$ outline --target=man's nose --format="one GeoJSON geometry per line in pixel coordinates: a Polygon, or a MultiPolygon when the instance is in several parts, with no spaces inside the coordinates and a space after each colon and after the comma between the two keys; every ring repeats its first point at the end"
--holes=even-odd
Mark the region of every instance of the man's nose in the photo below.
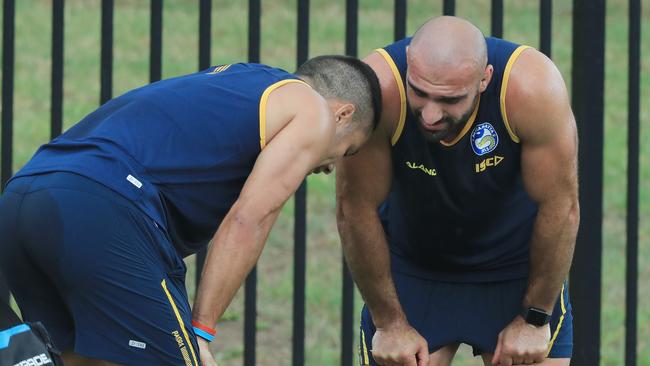
{"type": "Polygon", "coordinates": [[[422,118],[425,123],[429,124],[433,124],[438,121],[442,119],[442,109],[434,102],[428,101],[422,109],[422,118]]]}

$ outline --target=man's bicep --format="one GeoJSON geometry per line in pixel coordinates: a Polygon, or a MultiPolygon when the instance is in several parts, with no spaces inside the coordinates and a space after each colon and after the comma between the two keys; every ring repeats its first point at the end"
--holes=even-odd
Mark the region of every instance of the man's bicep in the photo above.
{"type": "Polygon", "coordinates": [[[542,202],[561,196],[577,194],[577,132],[575,120],[570,105],[567,90],[561,75],[553,63],[547,57],[535,50],[523,52],[513,69],[506,102],[507,109],[522,144],[522,175],[528,192],[535,201],[542,202]]]}
{"type": "Polygon", "coordinates": [[[573,116],[569,107],[562,104],[558,105],[550,105],[548,114],[542,115],[536,115],[527,123],[534,128],[522,128],[521,138],[522,148],[522,174],[527,191],[533,200],[542,203],[569,196],[577,196],[577,133],[573,116]],[[535,130],[534,126],[540,126],[535,130]]]}
{"type": "Polygon", "coordinates": [[[575,149],[575,144],[563,138],[561,138],[551,143],[540,145],[522,146],[522,174],[526,190],[533,200],[541,204],[556,199],[563,199],[568,196],[574,197],[577,193],[577,167],[575,149]]]}
{"type": "Polygon", "coordinates": [[[314,168],[325,153],[331,139],[331,133],[326,129],[320,128],[319,125],[328,121],[316,121],[322,117],[320,113],[310,112],[302,114],[297,114],[266,146],[259,155],[251,172],[242,190],[239,200],[247,205],[251,205],[261,212],[276,210],[280,208],[284,203],[297,189],[308,173],[314,168]]]}

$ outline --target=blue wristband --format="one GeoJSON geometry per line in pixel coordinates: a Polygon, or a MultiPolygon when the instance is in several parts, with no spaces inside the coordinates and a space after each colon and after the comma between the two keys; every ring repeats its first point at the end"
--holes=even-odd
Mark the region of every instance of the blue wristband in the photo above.
{"type": "Polygon", "coordinates": [[[215,337],[212,335],[196,327],[193,327],[194,333],[198,336],[206,340],[206,341],[211,342],[213,341],[215,337]]]}

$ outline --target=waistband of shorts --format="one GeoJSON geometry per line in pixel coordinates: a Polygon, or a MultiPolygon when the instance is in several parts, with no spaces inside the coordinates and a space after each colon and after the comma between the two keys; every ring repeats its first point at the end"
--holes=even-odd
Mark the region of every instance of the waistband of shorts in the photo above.
{"type": "Polygon", "coordinates": [[[408,258],[397,253],[391,250],[391,270],[404,275],[441,282],[466,283],[499,282],[526,279],[529,274],[529,263],[520,263],[503,268],[493,269],[465,268],[453,272],[432,268],[425,267],[408,258]]]}
{"type": "Polygon", "coordinates": [[[57,188],[74,190],[91,194],[107,199],[117,204],[138,210],[137,206],[128,199],[117,192],[101,183],[87,177],[74,173],[61,171],[14,177],[6,186],[5,191],[23,194],[31,193],[39,190],[57,188]]]}

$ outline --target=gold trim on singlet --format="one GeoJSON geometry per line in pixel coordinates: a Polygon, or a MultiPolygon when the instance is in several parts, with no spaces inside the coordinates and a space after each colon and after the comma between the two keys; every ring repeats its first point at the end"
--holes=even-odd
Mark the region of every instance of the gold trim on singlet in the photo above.
{"type": "Polygon", "coordinates": [[[515,134],[510,125],[507,117],[505,100],[506,98],[506,93],[511,70],[515,62],[521,53],[525,50],[532,47],[523,45],[517,48],[512,54],[509,59],[504,70],[501,87],[500,96],[500,107],[503,120],[506,128],[511,138],[515,143],[519,143],[520,141],[519,137],[515,134]]]}
{"type": "Polygon", "coordinates": [[[260,148],[263,149],[266,145],[266,106],[270,93],[279,87],[285,85],[289,83],[301,83],[307,85],[304,81],[296,79],[284,79],[273,84],[267,87],[263,93],[260,99],[259,110],[259,124],[260,144],[260,148]]]}
{"type": "Polygon", "coordinates": [[[398,123],[397,127],[391,139],[391,145],[394,146],[399,139],[402,133],[404,126],[406,118],[406,95],[404,86],[404,82],[396,65],[394,61],[390,55],[383,49],[376,49],[375,51],[379,53],[387,62],[394,76],[395,80],[397,84],[400,97],[400,111],[398,123]]]}

